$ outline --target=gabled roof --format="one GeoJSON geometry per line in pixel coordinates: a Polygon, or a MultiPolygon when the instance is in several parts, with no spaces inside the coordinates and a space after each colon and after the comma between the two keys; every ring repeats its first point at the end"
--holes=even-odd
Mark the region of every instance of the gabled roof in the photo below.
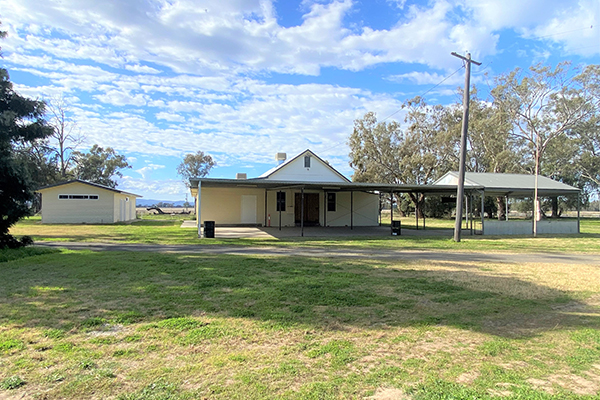
{"type": "Polygon", "coordinates": [[[284,169],[288,166],[294,161],[301,157],[303,157],[308,154],[321,162],[325,166],[342,179],[346,182],[351,182],[351,181],[322,159],[309,149],[308,149],[289,159],[260,175],[257,179],[266,179],[270,177],[274,174],[284,169]]]}
{"type": "MultiPolygon", "coordinates": [[[[535,175],[499,173],[481,173],[465,172],[465,188],[472,187],[480,187],[484,189],[486,193],[504,195],[523,196],[527,196],[531,195],[535,187],[535,175]]],[[[545,196],[575,194],[581,191],[574,187],[551,179],[540,175],[538,178],[538,191],[540,195],[545,196]]],[[[446,173],[443,177],[437,180],[433,185],[456,185],[458,181],[458,172],[451,171],[446,173]]]]}
{"type": "Polygon", "coordinates": [[[124,194],[138,197],[142,197],[142,196],[128,192],[123,191],[113,188],[95,183],[90,182],[78,179],[73,180],[65,181],[50,185],[45,186],[40,188],[36,190],[38,192],[43,190],[66,185],[74,183],[79,183],[110,191],[121,194],[124,194]]]}

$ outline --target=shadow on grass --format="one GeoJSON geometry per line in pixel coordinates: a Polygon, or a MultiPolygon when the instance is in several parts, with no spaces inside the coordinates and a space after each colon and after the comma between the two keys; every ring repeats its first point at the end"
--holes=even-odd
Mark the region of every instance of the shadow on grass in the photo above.
{"type": "Polygon", "coordinates": [[[440,271],[433,268],[412,269],[406,264],[390,269],[385,262],[355,262],[287,257],[276,258],[107,252],[71,252],[38,256],[0,264],[4,282],[0,289],[0,323],[47,329],[80,329],[106,322],[117,323],[152,322],[167,318],[207,315],[247,318],[282,327],[298,325],[323,329],[342,329],[346,327],[379,328],[386,326],[446,325],[508,337],[526,337],[551,329],[577,327],[600,328],[600,315],[564,292],[508,276],[495,276],[473,264],[455,265],[453,270],[440,271]]]}

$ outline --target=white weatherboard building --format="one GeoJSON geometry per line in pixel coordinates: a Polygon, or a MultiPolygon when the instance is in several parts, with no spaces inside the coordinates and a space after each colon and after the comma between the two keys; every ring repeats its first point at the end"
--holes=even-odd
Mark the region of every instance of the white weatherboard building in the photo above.
{"type": "MultiPolygon", "coordinates": [[[[277,153],[276,159],[284,162],[256,178],[247,179],[246,174],[237,174],[237,179],[194,178],[190,179],[191,194],[195,197],[199,236],[201,236],[201,226],[204,221],[212,221],[218,226],[304,227],[309,226],[336,227],[379,226],[381,197],[392,201],[393,194],[404,193],[421,194],[425,196],[457,196],[457,173],[449,172],[432,185],[419,185],[351,182],[309,149],[290,159],[283,153],[277,153]]],[[[518,174],[466,173],[465,194],[467,200],[466,221],[472,233],[490,235],[530,234],[532,222],[524,221],[484,221],[482,212],[478,228],[472,212],[476,197],[483,203],[485,196],[502,196],[508,198],[532,198],[535,176],[518,174]]],[[[579,196],[580,189],[539,176],[538,188],[539,196],[579,196]]],[[[579,214],[577,220],[543,221],[539,233],[579,233],[579,214]]],[[[416,225],[419,229],[418,211],[416,225]]],[[[425,228],[425,218],[421,221],[425,228]]]]}
{"type": "Polygon", "coordinates": [[[342,226],[377,226],[379,213],[379,195],[357,188],[344,176],[310,150],[306,150],[294,157],[283,161],[286,155],[278,152],[278,158],[283,162],[257,178],[247,179],[244,174],[239,174],[237,179],[194,178],[190,180],[192,194],[196,199],[196,210],[198,221],[214,221],[217,226],[270,226],[274,227],[309,226],[337,227],[342,226]]]}
{"type": "Polygon", "coordinates": [[[37,192],[41,194],[42,198],[41,205],[42,223],[68,223],[75,224],[80,223],[101,224],[130,221],[136,219],[136,198],[141,196],[101,185],[80,180],[73,180],[40,188],[37,192]]]}

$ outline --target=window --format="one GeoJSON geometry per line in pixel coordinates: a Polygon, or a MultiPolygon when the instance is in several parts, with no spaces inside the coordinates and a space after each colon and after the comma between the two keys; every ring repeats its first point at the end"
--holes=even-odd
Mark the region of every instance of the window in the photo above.
{"type": "Polygon", "coordinates": [[[59,200],[73,200],[71,199],[80,200],[98,200],[99,196],[97,195],[76,194],[59,194],[58,197],[59,200]]]}
{"type": "Polygon", "coordinates": [[[305,156],[304,159],[304,167],[306,168],[310,168],[311,161],[311,157],[309,156],[305,156]]]}
{"type": "Polygon", "coordinates": [[[286,207],[286,193],[284,192],[277,192],[277,207],[276,211],[285,211],[286,207]]]}
{"type": "Polygon", "coordinates": [[[327,193],[327,211],[330,212],[335,212],[336,210],[336,193],[327,193]]]}

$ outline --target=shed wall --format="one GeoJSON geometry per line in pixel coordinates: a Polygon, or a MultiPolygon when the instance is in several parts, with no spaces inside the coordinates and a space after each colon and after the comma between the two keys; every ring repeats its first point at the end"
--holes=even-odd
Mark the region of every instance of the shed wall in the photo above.
{"type": "Polygon", "coordinates": [[[46,189],[42,191],[42,223],[114,223],[114,193],[103,189],[75,182],[70,184],[60,186],[46,189]],[[76,199],[62,200],[58,199],[59,194],[94,194],[99,196],[98,200],[80,200],[76,199]]]}

